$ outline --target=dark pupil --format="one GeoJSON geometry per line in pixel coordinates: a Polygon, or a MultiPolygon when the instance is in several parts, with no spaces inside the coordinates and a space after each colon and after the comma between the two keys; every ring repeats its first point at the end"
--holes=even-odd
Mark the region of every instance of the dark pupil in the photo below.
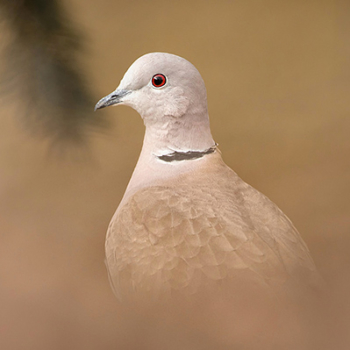
{"type": "Polygon", "coordinates": [[[163,79],[165,79],[161,76],[157,76],[155,77],[154,78],[154,85],[158,86],[162,84],[163,83],[163,79]]]}

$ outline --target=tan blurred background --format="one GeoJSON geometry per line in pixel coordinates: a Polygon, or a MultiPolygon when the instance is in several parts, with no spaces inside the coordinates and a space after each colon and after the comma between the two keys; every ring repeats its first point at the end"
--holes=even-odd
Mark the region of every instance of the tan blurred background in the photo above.
{"type": "MultiPolygon", "coordinates": [[[[198,68],[207,86],[212,132],[222,151],[224,160],[247,182],[271,198],[291,219],[307,243],[319,269],[340,302],[335,306],[339,319],[334,318],[340,333],[337,349],[350,349],[350,343],[345,331],[350,330],[350,300],[347,295],[350,287],[350,206],[349,202],[350,186],[350,3],[346,1],[325,0],[283,1],[278,0],[254,1],[157,1],[65,0],[64,5],[70,18],[87,39],[87,47],[82,57],[81,64],[96,100],[115,89],[126,70],[135,59],[148,52],[160,51],[173,53],[185,57],[198,68]]],[[[96,119],[104,115],[112,122],[108,132],[92,134],[88,156],[58,157],[49,151],[48,143],[29,134],[18,118],[25,106],[18,95],[15,101],[9,101],[10,97],[2,98],[0,125],[0,230],[0,349],[146,349],[142,325],[137,328],[139,339],[135,340],[135,329],[110,290],[104,264],[104,238],[109,221],[118,205],[137,160],[142,143],[143,124],[136,112],[124,106],[96,112],[96,119]]]]}

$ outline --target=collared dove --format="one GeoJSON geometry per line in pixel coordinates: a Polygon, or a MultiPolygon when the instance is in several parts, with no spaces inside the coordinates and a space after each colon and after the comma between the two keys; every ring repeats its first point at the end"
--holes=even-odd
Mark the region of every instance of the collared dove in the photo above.
{"type": "Polygon", "coordinates": [[[141,115],[146,128],[142,151],[123,198],[109,226],[106,239],[106,263],[112,287],[118,297],[128,299],[142,295],[160,296],[175,293],[193,294],[212,284],[221,284],[225,281],[250,281],[269,288],[293,285],[316,286],[320,278],[306,245],[293,225],[280,209],[266,197],[239,178],[223,161],[219,150],[211,135],[207,106],[206,88],[200,74],[192,64],[178,56],[166,53],[149,53],[137,59],[127,71],[116,90],[98,102],[95,109],[122,104],[133,108],[141,115]]]}

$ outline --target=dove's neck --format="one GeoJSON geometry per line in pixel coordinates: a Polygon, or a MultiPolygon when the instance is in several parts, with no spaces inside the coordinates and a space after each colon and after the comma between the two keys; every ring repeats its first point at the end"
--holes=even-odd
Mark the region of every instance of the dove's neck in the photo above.
{"type": "Polygon", "coordinates": [[[141,156],[151,153],[157,156],[161,156],[175,152],[204,151],[214,146],[215,144],[211,134],[208,115],[197,117],[192,115],[190,116],[184,116],[177,118],[170,116],[163,116],[161,120],[145,120],[146,130],[141,156]]]}
{"type": "Polygon", "coordinates": [[[193,171],[197,168],[210,157],[216,156],[221,157],[216,150],[216,145],[211,135],[208,118],[197,119],[192,117],[190,121],[185,118],[176,118],[165,116],[161,123],[147,121],[143,147],[138,161],[124,196],[123,201],[137,191],[145,187],[161,185],[165,181],[167,181],[172,178],[177,178],[179,175],[193,171]],[[174,161],[162,160],[162,156],[173,154],[175,151],[177,154],[200,153],[200,157],[189,157],[174,161]]]}

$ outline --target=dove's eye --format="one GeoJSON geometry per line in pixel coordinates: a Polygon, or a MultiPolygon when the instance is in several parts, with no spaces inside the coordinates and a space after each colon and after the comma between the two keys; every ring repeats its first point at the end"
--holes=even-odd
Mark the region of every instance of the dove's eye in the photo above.
{"type": "Polygon", "coordinates": [[[152,80],[152,84],[153,86],[158,88],[163,86],[165,85],[167,80],[166,81],[166,77],[162,74],[157,74],[153,76],[152,80]]]}

